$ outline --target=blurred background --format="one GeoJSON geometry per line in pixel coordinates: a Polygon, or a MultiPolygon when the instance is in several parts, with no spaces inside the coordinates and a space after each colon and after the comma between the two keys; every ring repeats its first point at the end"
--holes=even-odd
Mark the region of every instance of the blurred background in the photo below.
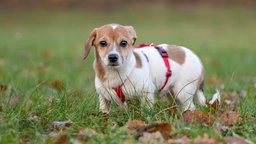
{"type": "Polygon", "coordinates": [[[92,68],[93,52],[91,52],[89,58],[85,61],[82,60],[83,56],[84,44],[93,28],[110,23],[118,23],[124,25],[132,25],[136,30],[138,37],[136,44],[145,43],[153,43],[157,44],[166,43],[186,46],[196,52],[202,60],[205,66],[207,74],[207,83],[210,89],[214,89],[217,86],[224,85],[233,89],[243,89],[243,85],[256,82],[255,69],[256,57],[255,42],[256,34],[256,0],[143,0],[78,0],[74,1],[70,0],[0,0],[0,83],[15,85],[26,88],[32,87],[41,81],[60,82],[71,89],[93,89],[94,82],[94,73],[92,68]]]}

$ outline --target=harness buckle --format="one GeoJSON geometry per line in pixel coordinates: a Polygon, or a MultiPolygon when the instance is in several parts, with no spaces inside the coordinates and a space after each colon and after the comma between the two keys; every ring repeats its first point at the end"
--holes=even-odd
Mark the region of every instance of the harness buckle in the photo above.
{"type": "Polygon", "coordinates": [[[162,49],[161,54],[163,58],[168,58],[168,53],[164,50],[163,51],[162,49]]]}
{"type": "Polygon", "coordinates": [[[162,57],[163,58],[168,58],[168,54],[165,49],[162,48],[158,46],[154,47],[157,49],[162,57]]]}

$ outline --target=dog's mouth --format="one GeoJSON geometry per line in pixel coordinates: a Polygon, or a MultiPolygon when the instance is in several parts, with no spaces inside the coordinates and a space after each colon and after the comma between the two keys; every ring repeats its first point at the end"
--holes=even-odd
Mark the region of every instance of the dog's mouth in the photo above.
{"type": "Polygon", "coordinates": [[[110,67],[114,67],[115,68],[120,67],[120,64],[118,62],[112,63],[111,62],[107,65],[110,67]]]}

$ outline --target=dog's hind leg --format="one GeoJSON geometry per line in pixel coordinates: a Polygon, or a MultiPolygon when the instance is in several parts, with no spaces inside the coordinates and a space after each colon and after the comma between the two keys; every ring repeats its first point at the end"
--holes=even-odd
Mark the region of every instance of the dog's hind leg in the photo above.
{"type": "Polygon", "coordinates": [[[192,83],[185,85],[186,86],[179,84],[175,85],[174,90],[173,88],[176,97],[178,101],[181,105],[183,111],[190,110],[195,110],[195,106],[193,102],[193,98],[196,92],[196,89],[194,84],[192,81],[192,83]]]}
{"type": "Polygon", "coordinates": [[[195,98],[195,102],[201,106],[206,106],[206,99],[204,95],[203,91],[198,89],[196,93],[196,96],[193,98],[195,98]]]}

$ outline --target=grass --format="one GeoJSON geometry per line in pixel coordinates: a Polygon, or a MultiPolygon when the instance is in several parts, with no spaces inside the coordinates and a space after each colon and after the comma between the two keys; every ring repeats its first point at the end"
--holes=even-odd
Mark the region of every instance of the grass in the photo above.
{"type": "Polygon", "coordinates": [[[7,11],[1,10],[0,15],[0,85],[9,87],[6,91],[3,87],[0,91],[0,143],[51,143],[55,141],[48,135],[52,130],[51,122],[69,120],[73,122],[70,128],[66,130],[53,130],[58,134],[64,134],[71,140],[76,138],[81,129],[94,129],[98,134],[91,137],[87,135],[82,138],[82,142],[100,143],[120,143],[128,139],[137,143],[124,127],[129,119],[140,119],[147,123],[154,122],[163,122],[178,123],[180,129],[171,133],[191,133],[191,140],[205,133],[212,137],[222,139],[227,135],[238,135],[255,142],[255,120],[256,116],[255,101],[255,91],[256,77],[255,73],[256,53],[255,46],[256,28],[255,10],[235,7],[212,9],[203,8],[182,10],[183,9],[172,9],[165,7],[147,7],[142,10],[136,7],[132,9],[127,8],[118,12],[101,13],[78,10],[46,10],[24,11],[7,11]],[[196,52],[203,61],[207,73],[206,90],[206,96],[210,98],[215,88],[225,84],[224,93],[238,92],[240,100],[235,105],[234,110],[238,111],[242,118],[242,123],[235,125],[230,131],[217,135],[214,129],[192,124],[189,128],[175,117],[170,117],[167,111],[159,112],[167,106],[161,104],[151,111],[142,109],[135,104],[131,104],[131,110],[127,113],[116,107],[107,117],[102,117],[98,110],[97,96],[94,90],[94,73],[92,69],[93,51],[86,62],[82,60],[85,41],[93,28],[112,22],[134,26],[138,36],[137,44],[142,43],[168,43],[187,46],[196,52]],[[246,91],[246,97],[240,98],[242,91],[246,91]]]}

